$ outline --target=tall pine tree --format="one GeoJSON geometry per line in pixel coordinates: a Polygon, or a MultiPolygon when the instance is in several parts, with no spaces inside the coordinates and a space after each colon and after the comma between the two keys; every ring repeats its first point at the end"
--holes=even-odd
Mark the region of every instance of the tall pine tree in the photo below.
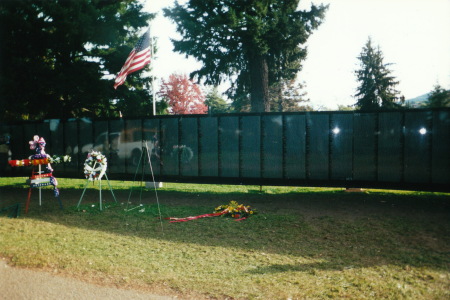
{"type": "MultiPolygon", "coordinates": [[[[214,0],[191,0],[182,5],[177,2],[173,8],[164,9],[165,15],[171,18],[177,26],[177,31],[181,34],[182,39],[173,41],[175,51],[192,56],[203,63],[203,67],[190,75],[204,78],[207,85],[219,85],[223,80],[233,79],[232,88],[234,99],[244,99],[250,94],[251,110],[255,112],[270,111],[269,94],[269,86],[284,79],[292,79],[301,68],[301,62],[306,56],[306,49],[302,46],[315,29],[321,24],[327,7],[322,5],[318,6],[312,5],[310,11],[297,11],[299,0],[232,0],[228,1],[214,0]]],[[[239,108],[243,105],[232,105],[239,108]]]]}
{"type": "Polygon", "coordinates": [[[433,108],[450,107],[450,90],[447,90],[438,84],[436,84],[433,89],[430,93],[427,100],[424,104],[425,107],[433,108]]]}
{"type": "Polygon", "coordinates": [[[399,96],[399,92],[395,88],[399,83],[388,68],[392,64],[385,64],[383,55],[379,47],[376,50],[372,45],[372,41],[370,37],[358,58],[360,62],[360,68],[355,72],[359,86],[355,95],[357,99],[356,106],[359,110],[374,110],[382,108],[398,108],[400,105],[399,100],[403,98],[399,96]]]}

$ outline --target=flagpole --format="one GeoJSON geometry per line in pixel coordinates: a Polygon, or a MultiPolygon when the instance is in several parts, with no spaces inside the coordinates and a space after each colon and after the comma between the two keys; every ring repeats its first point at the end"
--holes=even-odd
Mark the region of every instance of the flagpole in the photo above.
{"type": "MultiPolygon", "coordinates": [[[[156,116],[156,101],[155,82],[155,78],[153,66],[152,64],[152,89],[153,107],[153,116],[156,116]]],[[[151,55],[153,62],[155,61],[154,44],[154,39],[151,27],[151,24],[150,26],[150,41],[151,51],[151,55]]]]}

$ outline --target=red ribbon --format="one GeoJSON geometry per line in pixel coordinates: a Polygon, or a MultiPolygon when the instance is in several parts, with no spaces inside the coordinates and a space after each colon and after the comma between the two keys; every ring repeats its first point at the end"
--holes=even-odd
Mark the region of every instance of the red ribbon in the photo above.
{"type": "Polygon", "coordinates": [[[52,173],[46,173],[48,174],[33,175],[29,178],[32,179],[37,179],[49,177],[53,176],[52,173]]]}
{"type": "Polygon", "coordinates": [[[186,217],[184,218],[172,218],[174,217],[167,218],[165,219],[171,220],[170,223],[179,222],[184,222],[197,219],[208,217],[211,217],[220,216],[226,213],[227,212],[218,212],[220,213],[202,214],[204,215],[186,217]]]}
{"type": "MultiPolygon", "coordinates": [[[[182,218],[173,218],[175,217],[164,218],[167,220],[171,220],[170,223],[181,222],[185,222],[202,218],[209,217],[214,217],[223,215],[229,212],[226,210],[217,213],[205,214],[197,216],[193,216],[182,218]]],[[[241,221],[246,219],[248,217],[242,217],[244,218],[235,219],[235,221],[241,221]]]]}

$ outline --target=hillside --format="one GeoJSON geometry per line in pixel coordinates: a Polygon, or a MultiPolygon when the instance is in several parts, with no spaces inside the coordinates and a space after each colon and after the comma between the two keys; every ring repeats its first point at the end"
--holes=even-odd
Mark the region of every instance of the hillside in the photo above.
{"type": "Polygon", "coordinates": [[[406,105],[409,106],[414,107],[418,107],[422,106],[423,103],[428,99],[429,95],[429,93],[410,99],[407,99],[405,102],[406,105]]]}

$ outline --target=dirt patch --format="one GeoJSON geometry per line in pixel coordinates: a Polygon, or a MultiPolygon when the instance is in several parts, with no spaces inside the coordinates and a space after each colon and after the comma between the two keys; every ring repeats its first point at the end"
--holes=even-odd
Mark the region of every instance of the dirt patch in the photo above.
{"type": "Polygon", "coordinates": [[[167,300],[174,298],[130,290],[127,290],[91,284],[71,278],[56,276],[46,272],[10,267],[4,260],[0,260],[0,281],[2,286],[1,299],[45,299],[50,300],[55,299],[97,299],[101,300],[138,299],[167,300]]]}

